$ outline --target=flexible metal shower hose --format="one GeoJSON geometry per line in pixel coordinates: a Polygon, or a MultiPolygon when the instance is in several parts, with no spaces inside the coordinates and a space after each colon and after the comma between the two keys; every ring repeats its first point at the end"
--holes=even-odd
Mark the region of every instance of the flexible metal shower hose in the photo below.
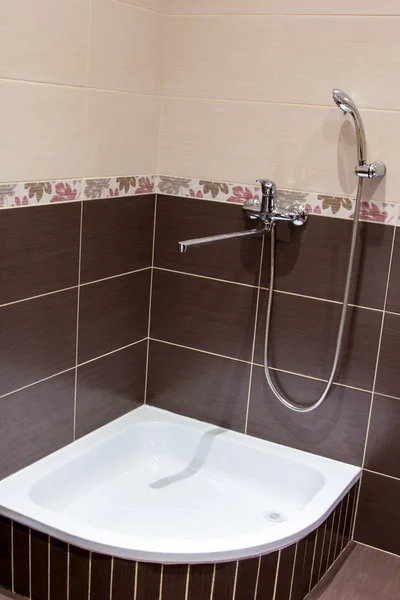
{"type": "Polygon", "coordinates": [[[270,281],[268,304],[267,310],[264,355],[264,366],[265,376],[270,387],[276,398],[288,408],[294,411],[303,413],[310,412],[314,410],[321,405],[326,398],[331,388],[338,366],[342,345],[352,278],[357,238],[363,187],[363,179],[359,178],[358,185],[350,251],[346,282],[339,328],[337,339],[335,352],[331,374],[324,391],[319,399],[314,403],[310,405],[302,405],[284,397],[279,391],[272,380],[269,370],[268,359],[268,350],[271,319],[275,280],[275,227],[273,226],[271,232],[271,258],[270,281]]]}

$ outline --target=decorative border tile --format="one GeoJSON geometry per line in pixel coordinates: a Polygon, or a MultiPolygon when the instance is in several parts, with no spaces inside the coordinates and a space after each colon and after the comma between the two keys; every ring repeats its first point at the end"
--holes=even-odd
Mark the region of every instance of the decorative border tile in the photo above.
{"type": "Polygon", "coordinates": [[[90,179],[85,179],[83,187],[83,199],[86,200],[128,196],[154,193],[156,189],[157,179],[157,175],[145,175],[141,176],[117,177],[90,179]]]}
{"type": "MultiPolygon", "coordinates": [[[[238,184],[160,175],[158,178],[157,191],[163,194],[181,196],[196,199],[202,199],[214,201],[241,204],[250,199],[260,199],[260,186],[254,185],[238,184]]],[[[313,192],[304,192],[278,189],[278,205],[287,211],[293,204],[300,203],[306,205],[310,214],[345,219],[354,219],[355,200],[349,198],[324,195],[313,192]]],[[[361,220],[385,224],[396,223],[397,203],[386,203],[374,201],[363,201],[361,208],[361,220]]]]}
{"type": "Polygon", "coordinates": [[[82,184],[81,180],[62,180],[58,181],[36,182],[0,184],[0,208],[12,208],[28,206],[34,206],[54,203],[76,201],[81,200],[82,184]]]}

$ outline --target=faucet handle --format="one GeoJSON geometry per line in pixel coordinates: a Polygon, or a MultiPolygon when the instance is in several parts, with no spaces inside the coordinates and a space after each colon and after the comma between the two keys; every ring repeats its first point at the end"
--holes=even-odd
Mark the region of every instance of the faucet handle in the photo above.
{"type": "Polygon", "coordinates": [[[275,195],[277,190],[276,184],[272,181],[267,179],[258,179],[257,182],[259,182],[261,186],[263,196],[264,195],[275,195]]]}

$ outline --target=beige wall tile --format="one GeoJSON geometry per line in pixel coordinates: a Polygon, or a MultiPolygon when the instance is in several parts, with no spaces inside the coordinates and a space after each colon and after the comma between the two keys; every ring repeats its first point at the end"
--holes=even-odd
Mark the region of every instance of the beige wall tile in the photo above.
{"type": "Polygon", "coordinates": [[[158,134],[159,126],[160,101],[157,97],[118,92],[88,90],[88,121],[87,162],[85,175],[89,177],[98,177],[110,175],[127,175],[135,173],[155,173],[157,166],[158,134]]]}
{"type": "Polygon", "coordinates": [[[372,18],[361,19],[354,17],[286,17],[284,26],[283,45],[279,98],[280,102],[290,102],[329,105],[331,101],[331,91],[333,87],[343,88],[347,93],[351,94],[360,106],[375,108],[400,109],[400,79],[398,75],[400,68],[399,36],[400,30],[400,18],[372,18]]]}
{"type": "MultiPolygon", "coordinates": [[[[270,175],[277,183],[279,187],[345,196],[355,195],[357,182],[354,170],[357,163],[357,155],[353,122],[350,116],[346,118],[337,107],[330,108],[288,105],[277,105],[276,109],[273,151],[271,160],[272,166],[270,175]]],[[[397,159],[400,154],[400,139],[392,133],[400,130],[400,113],[391,112],[363,111],[369,144],[369,160],[382,160],[388,164],[388,177],[378,185],[374,182],[366,182],[366,197],[393,202],[398,202],[400,182],[400,166],[397,159]]]]}
{"type": "Polygon", "coordinates": [[[269,171],[269,155],[271,148],[271,134],[274,108],[272,104],[222,101],[195,99],[165,98],[163,102],[162,120],[160,138],[160,150],[159,173],[166,174],[197,177],[215,180],[252,183],[258,177],[267,176],[269,171]]]}
{"type": "Polygon", "coordinates": [[[89,76],[89,86],[93,87],[155,94],[161,92],[165,28],[166,16],[128,4],[113,0],[92,0],[91,45],[89,76]]]}
{"type": "Polygon", "coordinates": [[[60,178],[77,178],[83,176],[84,132],[84,90],[69,87],[17,82],[0,80],[0,181],[17,181],[44,180],[60,178]]]}
{"type": "Polygon", "coordinates": [[[279,14],[283,13],[283,9],[284,5],[287,0],[169,0],[169,10],[170,14],[279,14]]]}
{"type": "Polygon", "coordinates": [[[166,13],[167,11],[167,6],[168,0],[118,0],[116,1],[124,2],[128,4],[135,5],[151,10],[159,12],[166,13]]]}
{"type": "Polygon", "coordinates": [[[165,64],[165,93],[171,95],[255,100],[260,101],[274,101],[276,97],[283,18],[277,17],[225,17],[217,16],[195,17],[180,17],[168,18],[168,27],[165,64]]]}
{"type": "Polygon", "coordinates": [[[89,0],[0,0],[0,35],[1,41],[0,64],[0,77],[6,78],[77,85],[84,85],[86,81],[86,60],[89,19],[89,0]]]}
{"type": "Polygon", "coordinates": [[[377,0],[290,0],[284,0],[285,12],[290,14],[330,14],[385,15],[400,15],[400,5],[398,0],[382,0],[378,3],[377,0]]]}

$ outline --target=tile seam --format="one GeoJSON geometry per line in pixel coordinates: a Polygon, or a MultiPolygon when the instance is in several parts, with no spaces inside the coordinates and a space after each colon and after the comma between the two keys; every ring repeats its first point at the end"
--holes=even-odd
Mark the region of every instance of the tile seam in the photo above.
{"type": "Polygon", "coordinates": [[[79,332],[80,310],[80,291],[81,283],[82,261],[82,249],[83,227],[83,201],[81,201],[80,226],[78,256],[78,277],[77,298],[76,321],[76,326],[75,333],[76,337],[75,344],[75,370],[74,393],[74,406],[73,429],[73,440],[76,441],[77,403],[78,375],[77,364],[78,366],[79,346],[79,332]]]}

